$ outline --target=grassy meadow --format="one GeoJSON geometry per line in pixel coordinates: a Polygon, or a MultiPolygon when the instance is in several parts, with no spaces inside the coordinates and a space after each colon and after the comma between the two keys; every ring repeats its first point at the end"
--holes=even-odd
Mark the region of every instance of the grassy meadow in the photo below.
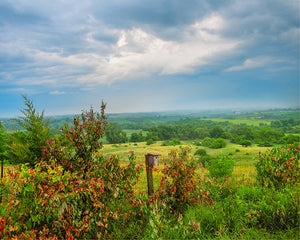
{"type": "MultiPolygon", "coordinates": [[[[256,172],[255,165],[259,152],[264,152],[269,148],[265,147],[259,147],[255,145],[248,147],[243,147],[243,146],[231,143],[227,143],[226,148],[218,149],[213,149],[205,147],[193,145],[193,141],[181,141],[181,145],[173,146],[161,146],[163,141],[158,141],[151,145],[147,145],[146,142],[115,144],[105,144],[102,150],[105,156],[118,155],[122,164],[124,165],[128,164],[128,157],[129,151],[134,151],[137,163],[145,166],[145,155],[148,153],[156,153],[160,154],[159,159],[159,166],[156,167],[158,171],[153,171],[154,189],[158,187],[161,175],[160,170],[164,167],[161,160],[167,158],[171,150],[179,149],[181,147],[190,146],[194,155],[197,149],[202,148],[206,150],[207,154],[214,158],[221,154],[230,156],[235,162],[234,171],[231,177],[237,181],[244,180],[255,181],[256,172]]],[[[138,192],[147,192],[147,187],[146,170],[144,169],[138,185],[138,192]]],[[[208,175],[207,169],[203,168],[200,165],[196,172],[202,176],[208,175]]],[[[197,161],[198,155],[193,158],[197,161]]]]}
{"type": "Polygon", "coordinates": [[[228,122],[234,124],[245,124],[251,126],[260,126],[262,124],[268,125],[268,127],[271,123],[271,120],[261,119],[221,119],[215,118],[213,119],[206,119],[216,122],[228,122]]]}

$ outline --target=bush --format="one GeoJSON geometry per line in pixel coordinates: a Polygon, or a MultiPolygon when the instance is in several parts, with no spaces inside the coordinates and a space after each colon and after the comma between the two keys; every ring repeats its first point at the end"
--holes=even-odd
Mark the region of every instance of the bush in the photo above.
{"type": "Polygon", "coordinates": [[[5,192],[8,200],[6,206],[0,209],[0,213],[4,218],[5,224],[5,235],[1,237],[14,238],[40,238],[44,239],[49,238],[58,238],[62,239],[73,238],[87,238],[91,239],[100,238],[114,238],[116,231],[115,226],[118,226],[119,233],[125,230],[131,221],[138,222],[138,217],[140,212],[138,202],[135,200],[133,188],[141,171],[140,167],[135,164],[134,155],[130,153],[129,158],[129,165],[124,167],[120,166],[119,160],[115,155],[108,158],[100,156],[91,164],[91,168],[86,173],[83,178],[78,177],[79,173],[75,172],[65,171],[62,166],[58,165],[56,161],[48,162],[42,162],[36,166],[33,170],[23,165],[20,173],[10,175],[7,182],[2,182],[1,190],[5,192]]]}
{"type": "Polygon", "coordinates": [[[69,130],[67,127],[64,128],[62,133],[68,141],[68,145],[63,147],[59,140],[55,139],[49,139],[46,146],[44,147],[43,152],[42,159],[45,161],[49,161],[54,158],[65,170],[73,171],[77,171],[84,175],[85,172],[89,169],[91,164],[92,164],[97,153],[102,147],[102,142],[99,140],[104,137],[104,133],[108,125],[107,118],[104,114],[105,106],[106,106],[102,101],[101,111],[100,113],[96,112],[91,108],[90,111],[84,112],[79,116],[74,118],[73,123],[73,128],[69,130]]]}
{"type": "Polygon", "coordinates": [[[202,167],[206,168],[211,162],[212,161],[212,157],[209,155],[205,155],[203,156],[199,156],[198,161],[198,163],[201,163],[202,167]]]}
{"type": "Polygon", "coordinates": [[[251,146],[252,144],[253,143],[249,140],[245,140],[245,139],[241,141],[240,140],[239,144],[245,147],[251,146]]]}
{"type": "Polygon", "coordinates": [[[273,187],[277,188],[282,187],[288,184],[297,184],[299,181],[299,153],[300,145],[294,144],[286,145],[279,147],[270,149],[264,154],[259,154],[259,158],[256,165],[257,175],[257,179],[261,185],[268,187],[273,187]]]}
{"type": "Polygon", "coordinates": [[[223,138],[219,138],[215,139],[207,137],[203,140],[202,145],[203,146],[205,146],[210,148],[214,148],[214,149],[226,147],[227,143],[223,138]]]}
{"type": "Polygon", "coordinates": [[[148,139],[146,143],[146,145],[150,145],[155,143],[154,142],[152,139],[148,139]]]}
{"type": "Polygon", "coordinates": [[[231,175],[233,171],[234,167],[234,161],[230,158],[228,156],[220,155],[217,159],[213,159],[207,167],[208,168],[210,177],[220,178],[225,177],[227,177],[231,175]]]}
{"type": "Polygon", "coordinates": [[[207,155],[207,153],[205,149],[198,149],[194,154],[194,155],[205,156],[207,155]]]}
{"type": "Polygon", "coordinates": [[[163,141],[162,145],[160,146],[174,146],[182,144],[181,143],[179,139],[173,138],[175,139],[163,141]]]}
{"type": "Polygon", "coordinates": [[[159,188],[155,194],[154,199],[161,203],[169,208],[169,213],[183,213],[187,206],[193,204],[206,200],[209,197],[204,193],[199,193],[197,190],[197,185],[196,180],[194,176],[195,175],[196,165],[194,159],[190,155],[190,148],[186,147],[182,147],[179,151],[175,150],[171,151],[167,160],[163,160],[166,167],[162,170],[163,176],[161,179],[159,188]]]}

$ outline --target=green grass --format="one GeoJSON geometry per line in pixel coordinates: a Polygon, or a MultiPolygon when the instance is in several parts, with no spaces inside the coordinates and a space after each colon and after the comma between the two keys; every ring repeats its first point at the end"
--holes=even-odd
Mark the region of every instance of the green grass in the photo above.
{"type": "Polygon", "coordinates": [[[228,121],[229,123],[236,124],[246,124],[250,126],[259,126],[261,124],[265,124],[270,125],[271,121],[272,120],[256,119],[206,119],[216,122],[224,122],[228,121]]]}
{"type": "MultiPolygon", "coordinates": [[[[229,155],[235,162],[234,170],[232,177],[237,181],[244,180],[255,181],[256,173],[255,165],[259,152],[264,152],[269,148],[265,147],[259,147],[255,145],[248,147],[244,147],[240,145],[229,143],[227,144],[226,148],[218,149],[213,149],[200,146],[200,147],[192,145],[192,141],[182,141],[182,144],[177,146],[161,146],[162,141],[159,141],[151,145],[146,145],[146,142],[115,144],[104,144],[103,152],[105,156],[114,155],[119,155],[121,164],[128,164],[128,157],[129,151],[134,151],[137,163],[145,166],[145,155],[152,152],[160,154],[159,159],[159,166],[157,167],[158,171],[153,173],[154,185],[154,189],[158,188],[160,179],[162,175],[160,171],[164,167],[161,160],[167,158],[171,150],[177,149],[181,146],[192,146],[192,154],[194,154],[197,149],[201,148],[205,149],[207,153],[214,158],[218,157],[220,154],[229,155]]],[[[140,192],[147,192],[147,187],[146,172],[144,168],[144,172],[140,175],[140,181],[136,189],[140,192]]],[[[208,173],[207,169],[199,168],[196,172],[202,176],[209,174],[208,173]]],[[[195,161],[197,161],[197,156],[195,156],[195,161]]]]}

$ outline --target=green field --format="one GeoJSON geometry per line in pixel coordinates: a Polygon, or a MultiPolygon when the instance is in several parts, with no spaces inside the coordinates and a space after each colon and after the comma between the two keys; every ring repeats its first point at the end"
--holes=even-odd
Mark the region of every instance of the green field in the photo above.
{"type": "MultiPolygon", "coordinates": [[[[218,149],[212,149],[205,147],[200,147],[192,145],[192,141],[182,141],[180,146],[161,146],[162,142],[163,141],[159,141],[154,144],[150,145],[146,145],[146,142],[135,143],[113,144],[104,144],[103,151],[104,155],[108,156],[111,155],[118,155],[120,158],[122,164],[128,164],[128,159],[129,151],[134,151],[136,158],[137,163],[145,165],[145,155],[148,153],[156,153],[160,154],[159,160],[166,159],[171,150],[178,149],[182,146],[190,146],[192,149],[192,155],[197,149],[201,148],[205,149],[209,155],[213,157],[217,157],[221,154],[225,155],[229,155],[235,162],[234,172],[232,177],[237,181],[244,180],[255,181],[256,172],[255,165],[259,152],[264,152],[269,148],[265,147],[259,147],[255,146],[247,147],[243,147],[239,145],[231,143],[228,143],[226,148],[218,149]]],[[[146,192],[147,190],[146,174],[145,169],[140,179],[138,186],[138,191],[146,192]]],[[[158,171],[153,173],[154,181],[154,188],[157,188],[160,180],[160,172],[158,171]]],[[[208,171],[204,168],[198,167],[197,173],[203,176],[208,174],[208,171]]],[[[160,170],[164,167],[161,163],[156,169],[160,170]]],[[[197,161],[197,156],[195,156],[195,161],[197,161]]]]}
{"type": "Polygon", "coordinates": [[[263,124],[270,126],[271,120],[257,119],[219,119],[215,118],[213,119],[206,119],[216,122],[228,122],[230,123],[239,125],[240,124],[245,124],[251,126],[259,126],[263,124]]]}

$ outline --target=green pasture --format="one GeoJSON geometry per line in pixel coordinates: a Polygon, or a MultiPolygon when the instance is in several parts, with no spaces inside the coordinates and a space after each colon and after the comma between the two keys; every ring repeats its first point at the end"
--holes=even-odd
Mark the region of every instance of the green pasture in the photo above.
{"type": "MultiPolygon", "coordinates": [[[[104,155],[108,156],[111,155],[119,155],[121,164],[125,165],[128,164],[128,159],[129,151],[134,151],[137,163],[145,166],[145,155],[148,153],[156,153],[160,154],[159,159],[159,166],[157,167],[157,171],[153,172],[154,188],[158,188],[160,179],[162,175],[160,171],[164,167],[161,160],[167,158],[171,150],[179,149],[182,146],[190,146],[192,150],[193,155],[197,149],[202,148],[206,150],[207,154],[215,158],[216,158],[221,154],[230,156],[235,162],[234,172],[233,173],[232,178],[237,181],[244,180],[255,181],[256,173],[255,165],[259,152],[265,152],[268,147],[259,147],[255,145],[248,147],[244,147],[240,145],[229,143],[227,144],[226,148],[218,149],[211,149],[206,147],[202,147],[192,145],[192,141],[182,141],[182,144],[177,146],[161,146],[162,142],[161,140],[151,145],[146,145],[146,142],[117,144],[105,144],[102,150],[104,155]]],[[[140,181],[137,187],[137,191],[147,192],[147,185],[146,172],[144,167],[144,172],[141,174],[140,181]]],[[[197,172],[200,176],[204,176],[208,174],[208,170],[199,166],[197,172]]],[[[198,157],[194,156],[196,162],[198,157]]]]}
{"type": "Polygon", "coordinates": [[[257,119],[253,118],[254,119],[206,119],[216,122],[228,122],[230,123],[239,125],[240,124],[245,124],[251,126],[260,126],[262,124],[270,125],[272,120],[261,119],[257,119]]]}

